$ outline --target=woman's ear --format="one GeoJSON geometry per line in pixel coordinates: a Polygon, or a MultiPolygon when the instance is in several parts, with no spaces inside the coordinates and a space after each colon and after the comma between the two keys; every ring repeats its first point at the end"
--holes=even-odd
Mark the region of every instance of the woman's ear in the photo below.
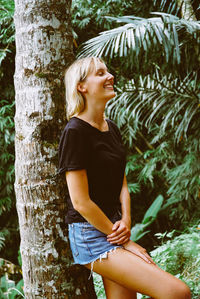
{"type": "Polygon", "coordinates": [[[77,85],[77,90],[82,93],[85,93],[87,91],[85,85],[84,87],[84,83],[83,82],[79,82],[77,85]]]}

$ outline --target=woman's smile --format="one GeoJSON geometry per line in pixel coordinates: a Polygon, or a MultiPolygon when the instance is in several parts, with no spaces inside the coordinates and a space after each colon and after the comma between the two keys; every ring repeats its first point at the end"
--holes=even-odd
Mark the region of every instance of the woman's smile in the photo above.
{"type": "Polygon", "coordinates": [[[104,88],[112,90],[114,89],[112,84],[108,83],[109,84],[104,84],[104,88]]]}

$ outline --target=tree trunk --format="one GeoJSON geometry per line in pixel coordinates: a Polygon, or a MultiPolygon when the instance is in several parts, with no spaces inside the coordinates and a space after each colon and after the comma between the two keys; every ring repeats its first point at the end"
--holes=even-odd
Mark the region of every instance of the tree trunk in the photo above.
{"type": "Polygon", "coordinates": [[[61,131],[65,125],[66,121],[64,105],[64,92],[62,80],[62,72],[73,58],[72,49],[72,36],[70,18],[71,0],[15,0],[16,54],[15,86],[16,94],[16,113],[15,117],[16,133],[15,143],[16,149],[16,158],[15,167],[16,173],[15,188],[21,240],[22,269],[24,282],[24,292],[27,299],[34,298],[60,298],[95,298],[92,280],[88,280],[88,272],[85,268],[72,265],[72,260],[68,242],[66,225],[64,221],[66,210],[66,203],[65,198],[66,184],[64,180],[57,175],[57,155],[58,143],[61,131]]]}
{"type": "Polygon", "coordinates": [[[187,20],[196,21],[197,19],[195,15],[195,13],[192,6],[191,0],[177,0],[178,6],[181,7],[181,14],[183,19],[187,20]]]}

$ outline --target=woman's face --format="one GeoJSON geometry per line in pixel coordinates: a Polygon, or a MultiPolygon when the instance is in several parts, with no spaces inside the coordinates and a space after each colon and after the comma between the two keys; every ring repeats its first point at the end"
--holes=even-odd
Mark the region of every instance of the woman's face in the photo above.
{"type": "Polygon", "coordinates": [[[85,80],[81,83],[80,83],[82,86],[82,90],[80,90],[84,95],[87,98],[99,99],[103,99],[107,101],[106,102],[115,96],[114,87],[113,89],[114,81],[114,76],[109,73],[105,64],[99,61],[96,66],[96,68],[93,63],[91,67],[91,68],[85,80]]]}

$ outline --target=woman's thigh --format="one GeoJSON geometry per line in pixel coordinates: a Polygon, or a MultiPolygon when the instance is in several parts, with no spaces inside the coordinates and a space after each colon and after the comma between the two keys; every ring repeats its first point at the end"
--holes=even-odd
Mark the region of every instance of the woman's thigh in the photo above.
{"type": "Polygon", "coordinates": [[[137,296],[135,291],[128,289],[106,278],[102,277],[105,290],[106,296],[107,299],[137,299],[137,296]]]}
{"type": "MultiPolygon", "coordinates": [[[[152,264],[149,264],[134,254],[126,250],[120,248],[115,251],[108,254],[108,257],[109,258],[95,261],[93,265],[93,271],[114,282],[130,290],[144,294],[152,297],[156,299],[191,299],[189,288],[182,282],[170,274],[164,271],[158,267],[152,264]]],[[[85,266],[90,269],[90,264],[85,266]]]]}

